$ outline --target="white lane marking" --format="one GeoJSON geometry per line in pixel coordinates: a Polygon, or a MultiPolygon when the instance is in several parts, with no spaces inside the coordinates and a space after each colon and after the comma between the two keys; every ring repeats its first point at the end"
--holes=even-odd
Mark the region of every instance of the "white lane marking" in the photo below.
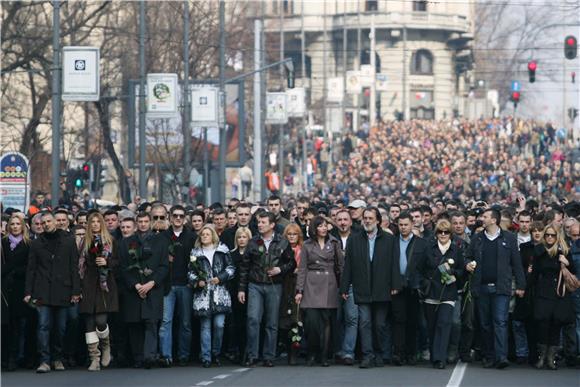
{"type": "Polygon", "coordinates": [[[467,363],[459,362],[458,362],[454,369],[454,370],[447,385],[447,387],[460,387],[462,381],[467,368],[467,363]]]}
{"type": "Polygon", "coordinates": [[[229,374],[221,374],[223,375],[218,375],[212,378],[215,379],[224,379],[230,376],[229,374]]]}
{"type": "Polygon", "coordinates": [[[251,368],[240,368],[232,371],[235,372],[240,373],[243,372],[247,371],[251,368]]]}
{"type": "Polygon", "coordinates": [[[206,386],[213,383],[213,381],[204,381],[197,383],[196,386],[206,386]]]}

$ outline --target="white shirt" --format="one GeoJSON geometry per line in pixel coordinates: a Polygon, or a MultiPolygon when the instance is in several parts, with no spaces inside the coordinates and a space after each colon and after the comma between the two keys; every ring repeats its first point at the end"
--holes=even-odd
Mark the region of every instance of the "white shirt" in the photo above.
{"type": "Polygon", "coordinates": [[[207,248],[203,247],[202,246],[203,255],[209,260],[210,264],[210,266],[213,266],[213,261],[214,255],[216,251],[216,247],[207,248]]]}

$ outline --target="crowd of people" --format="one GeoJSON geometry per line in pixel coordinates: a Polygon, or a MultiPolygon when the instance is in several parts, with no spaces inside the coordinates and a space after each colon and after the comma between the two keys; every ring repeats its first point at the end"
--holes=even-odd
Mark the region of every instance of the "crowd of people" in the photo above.
{"type": "Polygon", "coordinates": [[[457,362],[481,362],[482,367],[504,369],[512,362],[550,369],[580,365],[580,201],[580,169],[567,134],[550,126],[507,118],[481,121],[393,122],[345,137],[338,151],[321,142],[310,158],[320,169],[310,168],[307,191],[299,196],[274,194],[263,201],[232,198],[225,203],[186,205],[136,201],[125,205],[97,209],[94,202],[72,195],[60,207],[50,208],[39,191],[27,212],[4,208],[2,215],[2,368],[7,370],[30,368],[42,373],[80,366],[96,372],[108,366],[144,368],[201,365],[205,367],[220,366],[222,361],[270,367],[280,363],[328,366],[334,364],[364,368],[429,363],[438,370],[457,362]]]}
{"type": "Polygon", "coordinates": [[[83,365],[94,372],[110,365],[140,368],[186,366],[199,361],[203,367],[220,366],[224,359],[253,368],[260,362],[270,368],[283,357],[292,365],[359,364],[359,368],[410,365],[428,360],[438,370],[456,362],[482,361],[483,367],[506,368],[511,362],[529,363],[538,368],[556,369],[559,364],[577,365],[580,340],[580,293],[575,273],[580,266],[580,203],[538,203],[519,194],[514,205],[503,206],[482,201],[428,200],[392,202],[355,200],[348,202],[302,197],[285,203],[276,195],[259,204],[233,199],[207,207],[172,205],[156,202],[72,212],[65,208],[43,209],[33,215],[7,208],[2,242],[2,365],[7,371],[26,366],[42,373],[83,365]]]}

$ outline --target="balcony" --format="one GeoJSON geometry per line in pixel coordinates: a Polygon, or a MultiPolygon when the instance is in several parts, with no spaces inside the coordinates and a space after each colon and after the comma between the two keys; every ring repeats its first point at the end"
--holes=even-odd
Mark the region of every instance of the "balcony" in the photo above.
{"type": "MultiPolygon", "coordinates": [[[[467,32],[471,32],[471,23],[465,15],[433,13],[427,12],[389,12],[385,13],[377,12],[360,12],[360,25],[357,13],[338,14],[325,16],[321,15],[304,15],[304,28],[305,32],[321,32],[323,27],[325,17],[328,31],[347,29],[356,29],[359,25],[363,28],[370,28],[373,15],[376,29],[399,29],[404,26],[409,29],[438,30],[443,30],[462,33],[467,32]]],[[[284,17],[284,32],[289,33],[296,33],[301,31],[301,15],[292,15],[284,17]]],[[[266,32],[280,32],[279,16],[266,17],[265,28],[266,32]]]]}

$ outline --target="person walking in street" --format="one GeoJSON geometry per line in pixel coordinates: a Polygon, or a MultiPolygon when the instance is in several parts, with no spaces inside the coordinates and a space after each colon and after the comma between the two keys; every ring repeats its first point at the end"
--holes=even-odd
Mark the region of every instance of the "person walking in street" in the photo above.
{"type": "Polygon", "coordinates": [[[349,298],[348,290],[352,284],[354,302],[358,305],[359,313],[359,333],[363,358],[359,368],[370,368],[374,366],[384,366],[382,355],[386,349],[382,347],[387,334],[386,329],[386,322],[389,304],[391,297],[400,291],[402,285],[397,261],[394,256],[395,246],[395,238],[378,227],[382,220],[379,210],[375,207],[368,207],[363,212],[363,222],[364,232],[355,233],[350,236],[347,243],[345,257],[345,266],[341,281],[340,293],[345,301],[349,298]]]}
{"type": "Polygon", "coordinates": [[[84,242],[79,259],[79,273],[81,280],[82,298],[79,304],[79,311],[84,317],[86,330],[85,336],[90,360],[89,371],[98,371],[103,367],[107,367],[111,360],[111,352],[108,321],[108,314],[117,312],[119,308],[117,284],[113,272],[118,264],[118,260],[115,241],[107,229],[103,216],[97,212],[89,214],[87,228],[84,242]]]}
{"type": "Polygon", "coordinates": [[[340,277],[344,262],[343,254],[338,240],[329,234],[327,221],[321,216],[317,216],[311,221],[309,233],[310,237],[304,244],[301,251],[301,257],[297,275],[295,302],[305,310],[305,329],[309,352],[308,365],[313,366],[317,356],[323,368],[329,366],[329,352],[331,348],[331,329],[336,319],[336,310],[338,306],[337,296],[340,277]]]}
{"type": "Polygon", "coordinates": [[[56,221],[54,215],[46,211],[42,216],[43,233],[31,243],[26,273],[26,278],[24,294],[24,302],[34,305],[38,312],[38,348],[40,356],[40,364],[36,371],[40,373],[46,373],[51,371],[51,360],[53,369],[57,371],[65,370],[62,362],[63,340],[66,327],[67,308],[79,302],[81,296],[80,279],[78,269],[78,250],[73,236],[66,232],[56,228],[56,221]]]}
{"type": "Polygon", "coordinates": [[[219,242],[219,238],[213,226],[205,225],[201,230],[195,245],[190,254],[190,266],[188,274],[189,284],[194,288],[193,297],[193,314],[200,319],[201,353],[201,360],[204,368],[209,368],[213,358],[213,363],[219,367],[221,364],[220,359],[225,320],[226,314],[231,313],[231,299],[226,283],[234,278],[235,271],[228,248],[219,242]]]}

